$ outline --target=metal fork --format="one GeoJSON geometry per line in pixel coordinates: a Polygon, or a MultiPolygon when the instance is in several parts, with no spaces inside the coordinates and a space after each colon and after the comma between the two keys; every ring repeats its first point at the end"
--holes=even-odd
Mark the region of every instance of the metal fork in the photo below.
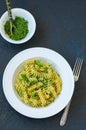
{"type": "MultiPolygon", "coordinates": [[[[78,81],[81,70],[83,62],[83,59],[79,58],[77,58],[75,62],[75,64],[73,70],[74,80],[75,82],[78,81]]],[[[71,102],[72,101],[70,101],[64,110],[64,111],[61,118],[60,122],[60,126],[64,126],[66,122],[68,114],[69,109],[71,102]]]]}

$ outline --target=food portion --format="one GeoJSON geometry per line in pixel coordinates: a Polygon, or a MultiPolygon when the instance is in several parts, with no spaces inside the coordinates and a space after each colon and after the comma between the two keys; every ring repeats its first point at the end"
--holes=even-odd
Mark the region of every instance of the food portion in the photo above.
{"type": "Polygon", "coordinates": [[[62,87],[62,81],[60,76],[54,69],[51,64],[48,63],[42,60],[38,59],[32,59],[25,61],[25,63],[23,64],[23,68],[18,74],[15,79],[14,84],[14,88],[17,93],[19,97],[24,103],[28,104],[33,107],[43,107],[49,105],[51,103],[57,98],[61,91],[62,87]]]}
{"type": "Polygon", "coordinates": [[[26,36],[28,32],[28,20],[27,22],[24,18],[16,16],[14,20],[13,21],[14,28],[13,26],[12,31],[12,35],[10,29],[11,28],[10,23],[10,21],[7,21],[4,26],[5,33],[13,40],[20,40],[26,37],[26,36]]]}

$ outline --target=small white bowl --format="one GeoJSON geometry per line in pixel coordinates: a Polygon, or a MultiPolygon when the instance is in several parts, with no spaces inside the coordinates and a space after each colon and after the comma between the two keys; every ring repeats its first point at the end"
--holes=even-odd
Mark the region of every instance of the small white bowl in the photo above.
{"type": "Polygon", "coordinates": [[[24,43],[31,39],[35,32],[36,28],[36,23],[34,18],[31,13],[27,11],[24,9],[18,8],[14,8],[13,10],[12,8],[12,13],[13,19],[17,16],[21,17],[28,21],[28,29],[29,31],[25,38],[24,38],[20,40],[13,40],[9,38],[9,37],[5,32],[4,28],[4,24],[5,24],[7,20],[9,20],[8,16],[8,12],[7,11],[1,16],[0,23],[0,32],[3,38],[9,42],[15,44],[19,44],[24,43]]]}

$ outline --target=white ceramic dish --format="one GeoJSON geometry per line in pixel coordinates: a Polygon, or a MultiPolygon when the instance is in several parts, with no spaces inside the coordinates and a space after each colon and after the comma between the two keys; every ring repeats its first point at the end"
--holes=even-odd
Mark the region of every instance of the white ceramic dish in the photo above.
{"type": "Polygon", "coordinates": [[[44,118],[52,116],[56,114],[62,110],[67,105],[71,98],[73,94],[74,88],[74,80],[72,71],[70,66],[66,60],[61,55],[54,51],[46,48],[38,47],[34,47],[36,48],[25,49],[27,50],[22,51],[13,57],[10,61],[6,67],[6,68],[3,75],[3,90],[6,98],[9,103],[15,110],[24,115],[28,117],[35,118],[44,118]],[[16,95],[13,88],[13,81],[15,74],[16,71],[19,71],[19,66],[26,60],[33,58],[39,58],[43,59],[52,64],[55,69],[57,70],[60,75],[62,79],[63,85],[62,84],[62,89],[61,93],[54,102],[47,106],[43,108],[33,108],[28,105],[27,105],[20,101],[16,95]]]}
{"type": "Polygon", "coordinates": [[[5,23],[8,19],[8,12],[7,11],[1,16],[0,21],[0,32],[3,38],[7,41],[14,44],[20,44],[24,43],[29,40],[31,39],[35,32],[36,28],[36,23],[34,18],[30,12],[25,10],[25,9],[18,8],[14,8],[13,10],[12,8],[12,15],[14,19],[16,17],[14,16],[19,16],[23,18],[28,21],[28,28],[29,32],[28,33],[24,39],[15,41],[15,40],[10,39],[8,35],[5,33],[4,29],[4,25],[5,23]]]}

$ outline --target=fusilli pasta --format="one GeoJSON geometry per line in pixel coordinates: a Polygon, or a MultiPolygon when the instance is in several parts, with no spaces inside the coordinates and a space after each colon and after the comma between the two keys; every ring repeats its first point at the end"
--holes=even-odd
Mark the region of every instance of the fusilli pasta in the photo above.
{"type": "Polygon", "coordinates": [[[43,107],[48,105],[55,100],[60,93],[62,88],[62,81],[60,75],[53,69],[52,65],[51,65],[48,63],[39,59],[29,59],[31,60],[27,60],[24,64],[22,71],[18,73],[17,77],[15,78],[14,87],[21,100],[25,103],[28,104],[33,107],[43,107]]]}

